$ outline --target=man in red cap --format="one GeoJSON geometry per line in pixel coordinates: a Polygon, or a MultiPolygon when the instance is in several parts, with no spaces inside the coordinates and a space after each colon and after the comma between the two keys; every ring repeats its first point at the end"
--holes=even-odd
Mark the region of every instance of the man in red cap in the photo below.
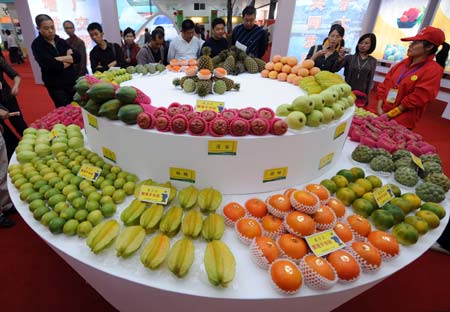
{"type": "Polygon", "coordinates": [[[410,45],[407,51],[407,58],[392,67],[387,74],[383,83],[379,84],[377,89],[378,111],[379,116],[384,114],[410,129],[414,128],[421,117],[428,103],[432,102],[436,97],[440,88],[440,82],[445,64],[448,54],[448,44],[445,43],[445,34],[441,29],[429,26],[427,26],[420,31],[416,36],[400,39],[403,41],[411,41],[410,45]],[[444,45],[445,49],[444,48],[436,55],[437,50],[440,45],[444,45]],[[438,60],[445,60],[440,63],[434,61],[435,55],[438,60]]]}

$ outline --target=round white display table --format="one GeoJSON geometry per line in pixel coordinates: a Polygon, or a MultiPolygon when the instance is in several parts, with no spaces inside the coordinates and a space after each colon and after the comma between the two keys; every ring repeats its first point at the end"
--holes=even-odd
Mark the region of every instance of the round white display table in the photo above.
{"type": "MultiPolygon", "coordinates": [[[[100,155],[104,147],[115,153],[117,163],[126,170],[137,173],[141,179],[151,178],[157,181],[167,181],[171,179],[177,187],[184,187],[189,184],[169,176],[171,168],[188,169],[190,173],[194,172],[196,178],[184,180],[195,180],[195,184],[198,188],[213,187],[226,194],[247,194],[279,190],[309,181],[323,174],[330,166],[321,167],[326,158],[334,164],[341,153],[354,111],[354,107],[350,107],[340,119],[316,128],[306,127],[299,131],[289,130],[284,136],[253,136],[235,137],[228,135],[223,137],[180,135],[152,130],[140,129],[137,125],[129,126],[119,121],[113,121],[103,118],[97,118],[97,128],[89,125],[88,113],[83,110],[83,116],[90,148],[100,155]],[[210,153],[209,146],[218,142],[222,145],[228,144],[236,146],[235,154],[218,155],[210,153]]],[[[263,78],[258,75],[242,74],[235,79],[242,82],[242,92],[228,92],[221,96],[209,95],[206,99],[224,101],[227,108],[240,108],[251,106],[256,108],[269,107],[275,110],[279,104],[292,101],[296,97],[304,93],[299,88],[290,84],[263,78]]],[[[156,106],[167,106],[174,101],[195,105],[196,95],[188,94],[170,84],[175,74],[164,74],[156,76],[137,78],[127,82],[139,88],[152,98],[152,104],[156,106]]]]}
{"type": "MultiPolygon", "coordinates": [[[[187,276],[180,280],[170,273],[165,264],[159,270],[153,271],[145,268],[140,262],[141,249],[128,259],[117,258],[112,247],[97,256],[91,253],[84,240],[77,237],[68,237],[64,235],[55,235],[33,218],[25,203],[20,200],[18,192],[8,177],[8,187],[15,206],[27,224],[113,305],[121,311],[141,311],[145,309],[173,311],[180,309],[191,311],[228,311],[232,309],[243,310],[252,309],[260,311],[271,311],[282,308],[291,310],[308,309],[315,311],[328,311],[366,290],[416,259],[430,247],[442,233],[449,218],[449,214],[442,220],[440,226],[421,237],[417,243],[409,247],[401,247],[400,256],[391,261],[383,263],[381,270],[373,274],[362,273],[358,280],[350,284],[338,284],[326,291],[314,290],[304,285],[297,294],[290,296],[280,294],[272,286],[267,272],[261,269],[251,260],[248,246],[241,244],[233,230],[228,227],[222,240],[230,247],[236,259],[236,277],[228,288],[216,288],[209,283],[203,265],[203,256],[206,243],[200,239],[195,241],[195,260],[187,276]]],[[[342,155],[330,167],[329,172],[310,182],[318,182],[322,179],[330,177],[338,170],[355,166],[350,160],[349,155],[356,145],[346,141],[342,155]]],[[[244,202],[253,195],[226,195],[221,206],[231,201],[244,202]]],[[[128,204],[120,205],[114,217],[118,219],[121,212],[128,204]]],[[[257,194],[262,199],[277,192],[257,194]]],[[[450,205],[447,198],[442,204],[449,210],[450,205]]],[[[171,240],[171,245],[182,236],[179,234],[171,240]]],[[[145,245],[152,235],[148,235],[143,245],[145,245]]],[[[349,207],[347,213],[353,213],[349,207]]],[[[385,184],[391,180],[384,179],[385,184]]]]}

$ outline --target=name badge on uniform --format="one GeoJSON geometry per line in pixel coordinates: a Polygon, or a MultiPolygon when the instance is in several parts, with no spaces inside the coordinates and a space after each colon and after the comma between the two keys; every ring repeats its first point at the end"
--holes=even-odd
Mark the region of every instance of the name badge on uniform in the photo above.
{"type": "Polygon", "coordinates": [[[398,89],[397,88],[393,88],[389,90],[387,97],[387,102],[390,103],[395,103],[398,92],[398,89]]]}
{"type": "Polygon", "coordinates": [[[237,40],[235,44],[236,48],[237,48],[245,52],[247,50],[247,46],[243,44],[238,41],[237,40]]]}

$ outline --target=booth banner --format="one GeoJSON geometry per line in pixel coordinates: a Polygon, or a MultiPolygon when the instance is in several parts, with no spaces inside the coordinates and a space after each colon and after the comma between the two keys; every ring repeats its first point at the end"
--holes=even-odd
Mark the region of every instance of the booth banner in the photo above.
{"type": "MultiPolygon", "coordinates": [[[[432,23],[432,26],[439,28],[440,28],[444,31],[446,39],[446,42],[450,42],[450,1],[441,1],[436,12],[434,19],[432,23]]],[[[450,72],[450,55],[447,61],[445,70],[450,72]]]]}
{"type": "Polygon", "coordinates": [[[296,56],[299,60],[303,60],[312,46],[323,43],[322,42],[327,38],[331,25],[337,23],[341,24],[345,29],[345,46],[350,48],[353,54],[360,35],[362,24],[370,0],[297,0],[294,14],[288,51],[288,55],[296,56]]]}
{"type": "MultiPolygon", "coordinates": [[[[68,37],[63,28],[63,22],[69,20],[73,22],[75,26],[75,34],[85,42],[87,53],[92,49],[95,44],[91,39],[87,31],[87,26],[93,22],[102,22],[99,6],[99,0],[72,1],[62,0],[33,0],[28,2],[32,18],[40,14],[47,14],[53,19],[57,35],[63,38],[68,38],[68,37]]],[[[37,29],[35,30],[36,36],[38,35],[37,29]]]]}
{"type": "Polygon", "coordinates": [[[405,58],[408,45],[408,42],[401,42],[400,38],[414,36],[422,27],[422,21],[426,12],[426,8],[430,0],[414,0],[404,1],[382,0],[374,29],[374,32],[377,36],[377,46],[372,55],[376,58],[386,60],[392,62],[397,62],[405,58]]]}

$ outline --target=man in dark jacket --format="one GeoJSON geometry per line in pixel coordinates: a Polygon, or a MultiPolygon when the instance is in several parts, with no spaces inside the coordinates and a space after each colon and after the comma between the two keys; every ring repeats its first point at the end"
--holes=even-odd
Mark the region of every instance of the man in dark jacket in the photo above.
{"type": "Polygon", "coordinates": [[[69,46],[65,40],[56,35],[54,23],[50,16],[43,14],[36,16],[35,20],[39,34],[32,43],[32,50],[34,57],[40,66],[42,75],[42,79],[56,107],[64,106],[71,103],[75,91],[73,87],[76,79],[75,70],[73,64],[78,64],[81,58],[79,52],[69,46]]]}

